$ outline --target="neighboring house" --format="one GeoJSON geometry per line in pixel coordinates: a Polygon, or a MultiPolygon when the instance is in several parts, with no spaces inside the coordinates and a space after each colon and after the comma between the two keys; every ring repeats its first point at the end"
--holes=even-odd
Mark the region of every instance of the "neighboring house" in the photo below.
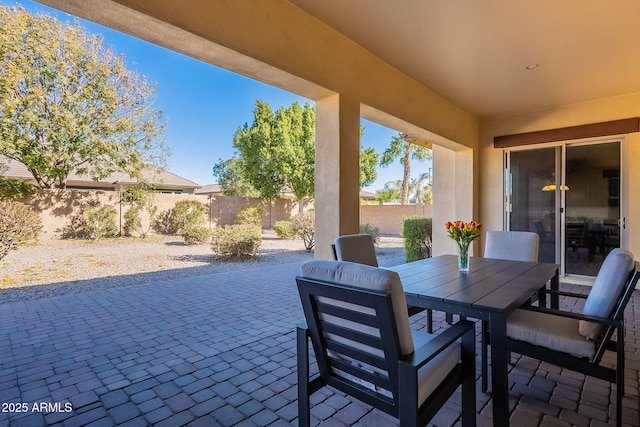
{"type": "MultiPolygon", "coordinates": [[[[223,191],[220,184],[209,184],[201,187],[195,190],[194,194],[201,194],[215,196],[224,196],[223,191]]],[[[375,201],[376,197],[375,193],[364,191],[360,191],[360,198],[366,201],[375,201]]],[[[293,197],[293,193],[288,192],[284,195],[289,198],[293,197]]]]}
{"type": "Polygon", "coordinates": [[[194,191],[195,194],[199,194],[213,196],[221,196],[223,195],[223,191],[221,185],[217,184],[207,184],[209,185],[204,185],[200,187],[194,191]]]}
{"type": "MultiPolygon", "coordinates": [[[[199,184],[164,170],[153,168],[142,171],[143,178],[147,181],[154,184],[157,191],[161,193],[194,194],[195,190],[201,188],[199,184]]],[[[87,177],[78,175],[72,172],[69,176],[66,182],[67,189],[77,189],[115,191],[123,186],[131,185],[135,185],[139,182],[134,178],[125,173],[119,172],[113,173],[107,177],[99,181],[95,181],[87,177]]],[[[23,163],[0,155],[0,165],[8,168],[5,170],[0,170],[0,175],[10,178],[20,178],[35,182],[35,179],[23,163]]]]}
{"type": "Polygon", "coordinates": [[[368,202],[376,201],[376,194],[371,192],[363,191],[361,189],[360,194],[360,199],[365,201],[368,202]]]}
{"type": "MultiPolygon", "coordinates": [[[[208,184],[201,187],[195,191],[195,194],[213,196],[225,196],[221,184],[208,184]]],[[[281,194],[280,198],[287,199],[295,199],[295,195],[291,191],[290,189],[286,188],[283,194],[281,194]]]]}

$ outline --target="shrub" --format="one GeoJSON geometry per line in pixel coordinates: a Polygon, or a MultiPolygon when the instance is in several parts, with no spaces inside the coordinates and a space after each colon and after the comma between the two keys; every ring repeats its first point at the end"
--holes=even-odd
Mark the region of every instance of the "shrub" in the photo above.
{"type": "Polygon", "coordinates": [[[207,206],[199,201],[193,200],[179,200],[171,210],[161,212],[153,222],[153,228],[157,231],[166,234],[177,234],[182,236],[186,245],[205,242],[210,236],[209,228],[205,226],[207,206]]]}
{"type": "Polygon", "coordinates": [[[215,228],[212,233],[211,247],[215,255],[222,258],[242,258],[256,255],[262,241],[262,235],[261,228],[254,225],[246,224],[237,224],[224,227],[215,228]]]}
{"type": "Polygon", "coordinates": [[[19,246],[23,246],[36,240],[42,229],[42,223],[38,214],[30,208],[16,201],[8,201],[0,200],[0,260],[4,258],[10,250],[17,250],[19,246]]]}
{"type": "Polygon", "coordinates": [[[300,212],[292,217],[292,221],[295,229],[296,235],[302,239],[307,252],[311,252],[313,250],[315,243],[315,213],[312,211],[307,211],[305,212],[300,212]]]}
{"type": "Polygon", "coordinates": [[[93,239],[97,239],[111,237],[115,237],[118,233],[116,222],[117,212],[115,208],[111,206],[104,206],[99,208],[91,208],[85,211],[83,217],[84,226],[83,229],[83,235],[88,238],[93,239]]]}
{"type": "Polygon", "coordinates": [[[295,227],[293,221],[276,221],[273,227],[275,232],[280,239],[291,240],[295,239],[297,235],[295,227]]]}
{"type": "Polygon", "coordinates": [[[25,179],[9,178],[0,175],[0,199],[23,200],[36,194],[38,190],[36,186],[25,179]]]}
{"type": "Polygon", "coordinates": [[[163,234],[178,234],[178,228],[177,221],[175,220],[173,208],[159,213],[153,222],[153,229],[157,232],[163,234]]]}
{"type": "Polygon", "coordinates": [[[239,224],[248,224],[257,226],[262,227],[263,219],[266,213],[264,209],[258,206],[247,206],[238,210],[236,214],[236,222],[239,224]]]}
{"type": "Polygon", "coordinates": [[[379,228],[367,223],[368,224],[361,224],[359,228],[361,234],[368,234],[372,236],[374,243],[377,247],[380,241],[380,233],[379,228]]]}
{"type": "Polygon", "coordinates": [[[121,204],[129,205],[129,209],[124,213],[124,219],[123,234],[130,236],[137,234],[144,239],[151,229],[155,225],[156,217],[158,208],[153,204],[155,196],[153,185],[142,182],[135,186],[127,186],[123,187],[118,191],[120,198],[121,204]],[[149,214],[149,226],[143,229],[141,213],[145,211],[149,214]]]}
{"type": "Polygon", "coordinates": [[[200,244],[205,243],[212,235],[212,231],[208,227],[204,226],[199,226],[191,225],[186,227],[182,230],[181,235],[183,237],[185,245],[189,245],[200,244]]]}
{"type": "Polygon", "coordinates": [[[204,204],[195,200],[181,200],[176,203],[172,209],[171,215],[174,227],[180,235],[184,229],[188,227],[199,226],[203,225],[206,221],[206,217],[205,217],[207,206],[204,204]]]}
{"type": "Polygon", "coordinates": [[[124,220],[123,231],[126,236],[132,236],[134,232],[141,229],[142,225],[142,220],[140,214],[140,208],[136,206],[132,206],[123,214],[124,220]]]}
{"type": "Polygon", "coordinates": [[[431,257],[432,241],[432,218],[427,218],[414,216],[404,220],[403,229],[404,244],[405,250],[406,262],[411,262],[417,260],[431,257]]]}

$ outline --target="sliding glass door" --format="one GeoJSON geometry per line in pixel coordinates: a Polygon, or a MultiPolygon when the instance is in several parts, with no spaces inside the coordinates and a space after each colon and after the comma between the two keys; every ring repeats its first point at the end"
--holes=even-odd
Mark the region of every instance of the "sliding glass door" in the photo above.
{"type": "Polygon", "coordinates": [[[548,190],[555,181],[555,177],[558,173],[556,160],[559,155],[559,148],[551,147],[539,149],[522,151],[514,151],[510,153],[509,173],[511,184],[507,198],[511,200],[511,204],[507,224],[509,230],[518,231],[530,231],[538,233],[540,237],[539,262],[557,262],[557,243],[559,239],[559,231],[556,226],[559,222],[559,192],[548,190]]]}
{"type": "Polygon", "coordinates": [[[506,155],[505,199],[507,204],[505,228],[517,231],[533,231],[540,235],[539,261],[560,263],[563,275],[596,276],[606,254],[616,247],[620,247],[620,141],[594,144],[564,144],[531,149],[508,151],[506,155]]]}
{"type": "Polygon", "coordinates": [[[566,181],[569,189],[566,193],[566,204],[565,227],[566,231],[565,248],[565,273],[592,276],[596,275],[606,254],[612,249],[620,246],[620,142],[613,142],[608,144],[567,146],[566,151],[566,181]]]}

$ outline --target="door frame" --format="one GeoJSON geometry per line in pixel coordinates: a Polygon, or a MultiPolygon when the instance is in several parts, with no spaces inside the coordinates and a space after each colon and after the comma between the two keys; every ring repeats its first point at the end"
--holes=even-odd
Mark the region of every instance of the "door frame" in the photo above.
{"type": "MultiPolygon", "coordinates": [[[[502,177],[503,207],[502,211],[503,217],[503,230],[510,230],[510,214],[512,209],[510,195],[508,190],[510,165],[510,152],[516,152],[547,148],[561,148],[555,160],[556,176],[560,178],[560,185],[564,185],[566,181],[566,151],[567,147],[587,145],[595,145],[619,142],[620,166],[620,248],[628,248],[629,238],[627,223],[629,204],[628,199],[629,177],[628,153],[629,147],[627,134],[602,137],[573,140],[558,141],[513,147],[503,148],[502,163],[503,172],[502,177]]],[[[556,231],[556,261],[560,266],[560,275],[566,282],[582,284],[592,284],[596,277],[573,274],[566,274],[565,268],[566,244],[566,192],[561,186],[561,191],[556,192],[556,219],[555,223],[556,231]]]]}

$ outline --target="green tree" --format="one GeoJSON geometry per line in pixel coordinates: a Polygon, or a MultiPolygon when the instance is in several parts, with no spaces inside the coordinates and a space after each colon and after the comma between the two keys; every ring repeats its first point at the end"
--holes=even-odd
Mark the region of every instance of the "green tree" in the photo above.
{"type": "MultiPolygon", "coordinates": [[[[376,153],[374,149],[370,147],[364,147],[361,143],[359,149],[360,150],[359,155],[359,184],[361,189],[370,185],[377,179],[377,168],[380,157],[378,153],[376,153]]],[[[360,140],[364,135],[365,129],[361,124],[360,129],[360,140]]]]}
{"type": "MultiPolygon", "coordinates": [[[[427,204],[432,204],[432,190],[430,181],[430,177],[428,173],[424,173],[413,179],[412,178],[409,187],[409,196],[415,198],[416,203],[427,204]]],[[[394,181],[388,181],[381,190],[376,190],[376,200],[381,203],[400,203],[402,200],[402,180],[396,180],[394,181]]]]}
{"type": "Polygon", "coordinates": [[[232,158],[225,160],[220,159],[213,167],[213,173],[221,187],[223,194],[227,196],[256,197],[260,197],[260,193],[244,178],[242,160],[235,153],[232,158]]]}
{"type": "MultiPolygon", "coordinates": [[[[252,125],[245,124],[235,132],[233,145],[237,151],[231,159],[219,161],[213,168],[213,174],[217,177],[225,195],[272,197],[278,197],[288,189],[300,200],[313,197],[315,189],[315,108],[308,103],[303,106],[296,102],[288,107],[282,107],[274,112],[266,101],[256,100],[252,125]]],[[[360,147],[360,188],[370,185],[377,177],[378,154],[371,148],[360,147]]],[[[361,135],[365,130],[361,127],[361,135]]]]}
{"type": "Polygon", "coordinates": [[[411,194],[413,194],[417,203],[424,204],[432,204],[432,192],[431,177],[429,173],[424,173],[415,178],[411,180],[410,189],[411,194]]]}
{"type": "Polygon", "coordinates": [[[360,149],[360,188],[366,187],[372,184],[377,178],[377,168],[379,161],[379,156],[373,148],[364,148],[361,144],[360,149]]]}
{"type": "Polygon", "coordinates": [[[254,119],[251,127],[246,123],[235,132],[233,146],[237,149],[242,162],[242,173],[245,178],[259,193],[261,197],[274,198],[280,195],[285,185],[285,181],[278,164],[280,160],[278,153],[279,149],[275,138],[273,126],[274,114],[269,104],[261,100],[257,100],[253,111],[254,119]]]}
{"type": "Polygon", "coordinates": [[[34,176],[38,186],[50,188],[56,185],[64,187],[69,173],[73,171],[96,180],[103,178],[115,171],[124,171],[135,177],[145,165],[163,166],[168,151],[162,138],[165,126],[162,112],[155,107],[155,87],[144,78],[127,69],[123,56],[102,45],[102,37],[90,34],[79,24],[63,23],[47,14],[32,15],[20,7],[0,8],[0,153],[23,163],[34,176]]]}
{"type": "Polygon", "coordinates": [[[401,189],[401,204],[407,204],[409,200],[410,188],[411,160],[422,161],[432,158],[431,150],[412,143],[408,139],[407,135],[400,133],[397,136],[393,137],[390,146],[386,149],[381,158],[380,164],[383,168],[389,165],[397,158],[399,158],[404,170],[401,189]]]}
{"type": "Polygon", "coordinates": [[[274,115],[274,122],[275,138],[278,149],[277,153],[280,157],[279,170],[286,184],[292,191],[297,200],[302,200],[308,198],[313,198],[315,189],[315,110],[308,102],[302,107],[295,101],[289,108],[280,107],[274,115]]]}
{"type": "Polygon", "coordinates": [[[401,188],[402,184],[402,180],[397,180],[395,181],[389,181],[385,183],[383,189],[376,191],[376,200],[381,203],[392,203],[401,202],[402,198],[401,188]]]}

